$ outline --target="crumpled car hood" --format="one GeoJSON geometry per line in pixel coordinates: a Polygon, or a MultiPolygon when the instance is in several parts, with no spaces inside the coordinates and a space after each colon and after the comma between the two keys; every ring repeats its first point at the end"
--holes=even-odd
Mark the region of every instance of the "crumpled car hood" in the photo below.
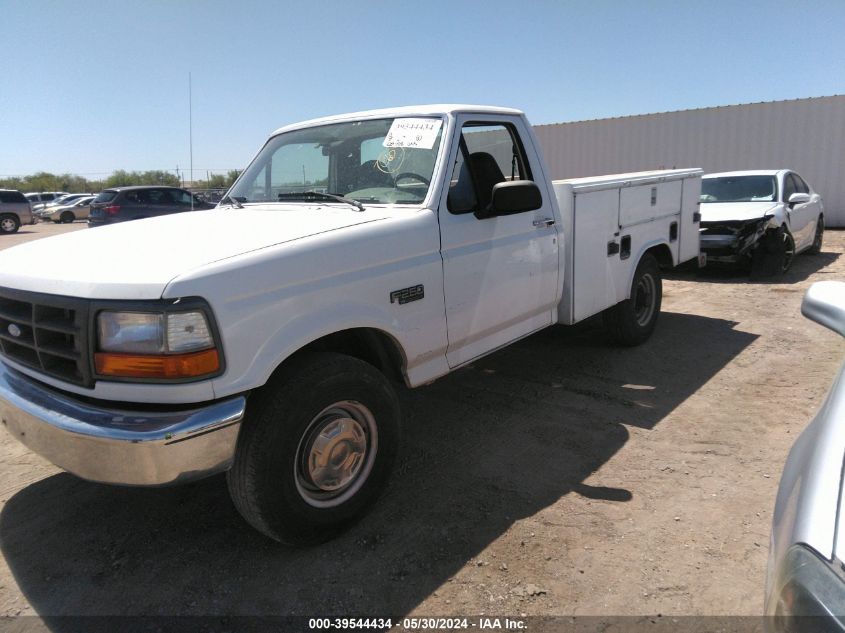
{"type": "Polygon", "coordinates": [[[707,203],[700,203],[701,221],[705,223],[736,221],[745,221],[759,219],[768,214],[773,214],[780,204],[771,202],[759,202],[707,203]]]}

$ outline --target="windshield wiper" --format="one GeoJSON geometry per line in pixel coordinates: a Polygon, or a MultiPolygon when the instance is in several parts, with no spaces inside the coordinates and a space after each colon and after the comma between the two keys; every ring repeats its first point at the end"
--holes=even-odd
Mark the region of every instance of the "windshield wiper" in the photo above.
{"type": "Polygon", "coordinates": [[[230,201],[231,205],[236,208],[240,209],[244,208],[240,201],[235,197],[227,193],[220,201],[218,204],[222,204],[228,200],[230,201]]]}
{"type": "Polygon", "coordinates": [[[366,209],[359,201],[341,195],[330,193],[326,193],[314,191],[306,191],[304,192],[278,193],[278,201],[295,200],[300,200],[308,202],[317,200],[342,202],[355,207],[362,212],[366,209]]]}

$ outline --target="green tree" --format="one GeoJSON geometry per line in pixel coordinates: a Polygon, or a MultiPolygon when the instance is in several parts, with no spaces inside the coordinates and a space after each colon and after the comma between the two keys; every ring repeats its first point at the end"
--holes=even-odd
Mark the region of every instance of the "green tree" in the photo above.
{"type": "Polygon", "coordinates": [[[157,185],[180,186],[180,181],[176,175],[160,170],[155,170],[142,172],[134,171],[128,172],[124,170],[117,170],[110,175],[105,181],[104,185],[107,187],[113,187],[137,185],[157,185]]]}

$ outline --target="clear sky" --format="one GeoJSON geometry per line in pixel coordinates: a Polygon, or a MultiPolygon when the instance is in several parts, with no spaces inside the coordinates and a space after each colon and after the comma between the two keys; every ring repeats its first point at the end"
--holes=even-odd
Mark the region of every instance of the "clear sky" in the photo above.
{"type": "Polygon", "coordinates": [[[244,167],[274,128],[303,119],[356,110],[421,103],[479,103],[522,108],[535,124],[845,93],[845,0],[791,1],[632,0],[386,1],[379,0],[239,1],[0,0],[0,22],[3,26],[0,84],[0,176],[29,174],[41,170],[98,178],[116,170],[187,169],[189,161],[188,73],[192,75],[194,176],[244,167]]]}

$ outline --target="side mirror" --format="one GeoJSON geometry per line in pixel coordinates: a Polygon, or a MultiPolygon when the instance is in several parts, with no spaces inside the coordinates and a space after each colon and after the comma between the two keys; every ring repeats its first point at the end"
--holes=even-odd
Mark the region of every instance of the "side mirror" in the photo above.
{"type": "Polygon", "coordinates": [[[483,219],[491,217],[515,214],[537,209],[542,206],[542,196],[538,187],[533,181],[525,180],[498,182],[492,189],[491,202],[487,210],[476,212],[476,217],[483,219]]]}
{"type": "MultiPolygon", "coordinates": [[[[805,295],[801,307],[801,311],[804,316],[845,337],[845,282],[831,281],[814,282],[805,295]]],[[[797,195],[807,195],[805,194],[793,194],[797,195]]]]}
{"type": "Polygon", "coordinates": [[[788,200],[788,204],[792,205],[797,204],[801,204],[806,203],[810,201],[810,195],[806,193],[797,192],[792,194],[791,194],[788,200]]]}

